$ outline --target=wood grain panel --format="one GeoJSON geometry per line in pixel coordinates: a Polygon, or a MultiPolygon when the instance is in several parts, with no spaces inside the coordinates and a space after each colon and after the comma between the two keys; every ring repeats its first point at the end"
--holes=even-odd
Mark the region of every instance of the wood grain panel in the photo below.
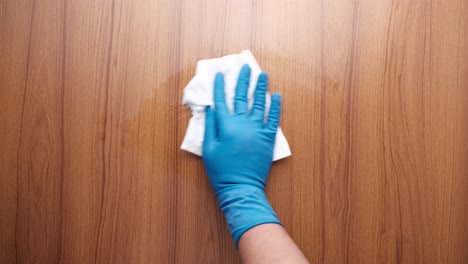
{"type": "Polygon", "coordinates": [[[65,18],[65,40],[64,93],[63,101],[64,105],[64,151],[63,194],[63,213],[64,225],[62,231],[62,240],[63,248],[60,260],[66,263],[91,263],[97,259],[100,247],[99,240],[102,229],[101,224],[103,216],[103,202],[105,179],[105,166],[104,162],[107,158],[104,145],[105,137],[105,121],[108,84],[108,72],[110,68],[110,57],[109,53],[113,12],[111,3],[106,3],[102,1],[67,1],[64,8],[65,18]]]}
{"type": "Polygon", "coordinates": [[[5,0],[0,2],[0,89],[0,158],[0,263],[240,263],[239,258],[206,177],[200,158],[179,149],[191,112],[180,104],[183,88],[193,76],[197,60],[215,57],[250,49],[270,78],[270,88],[284,95],[282,126],[294,156],[274,163],[268,185],[267,194],[285,227],[312,263],[468,263],[468,2],[464,0],[438,1],[381,0],[286,1],[82,0],[5,0]]]}
{"type": "Polygon", "coordinates": [[[15,2],[8,2],[0,4],[0,29],[0,59],[1,63],[0,80],[2,96],[0,96],[0,101],[1,109],[0,114],[1,130],[0,143],[1,148],[0,193],[1,204],[0,217],[0,258],[3,262],[10,263],[15,261],[16,257],[16,228],[18,201],[18,194],[17,190],[18,184],[18,156],[21,125],[22,106],[25,99],[24,95],[25,91],[27,75],[27,67],[29,59],[27,52],[31,35],[31,19],[32,5],[27,1],[19,1],[15,2]]]}
{"type": "Polygon", "coordinates": [[[29,42],[26,51],[27,57],[25,83],[20,111],[19,144],[17,154],[17,204],[15,232],[16,236],[16,258],[18,262],[57,262],[61,254],[61,247],[63,219],[62,215],[63,147],[63,70],[64,66],[63,43],[64,30],[63,25],[63,3],[59,1],[40,2],[33,2],[31,8],[29,42]]]}

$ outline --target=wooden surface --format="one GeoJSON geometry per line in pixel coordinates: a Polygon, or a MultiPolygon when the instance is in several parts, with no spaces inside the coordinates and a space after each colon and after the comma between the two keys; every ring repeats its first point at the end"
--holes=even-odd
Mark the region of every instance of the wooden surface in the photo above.
{"type": "Polygon", "coordinates": [[[196,61],[251,49],[263,69],[270,73],[271,89],[284,95],[282,126],[294,156],[275,163],[268,185],[268,195],[285,227],[312,263],[468,263],[468,4],[466,0],[431,1],[415,0],[252,1],[124,0],[0,0],[0,7],[0,178],[0,263],[238,263],[239,259],[209,185],[200,159],[179,149],[191,113],[180,104],[183,89],[194,73],[196,61]]]}

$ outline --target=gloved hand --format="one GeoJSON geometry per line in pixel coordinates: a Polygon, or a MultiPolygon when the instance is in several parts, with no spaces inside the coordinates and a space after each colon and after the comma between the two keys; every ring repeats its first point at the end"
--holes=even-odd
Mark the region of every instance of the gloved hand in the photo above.
{"type": "Polygon", "coordinates": [[[237,245],[239,239],[244,232],[255,226],[266,223],[280,223],[275,213],[271,207],[265,195],[265,185],[272,162],[274,145],[280,114],[281,99],[279,94],[273,94],[267,123],[264,125],[265,98],[268,84],[268,75],[264,71],[259,76],[254,96],[254,102],[251,113],[248,109],[247,95],[250,76],[250,69],[248,65],[244,65],[240,73],[236,89],[236,94],[234,100],[234,114],[230,113],[226,105],[224,90],[224,77],[220,72],[216,75],[214,83],[214,95],[215,111],[208,107],[206,109],[206,123],[203,147],[203,159],[210,183],[218,199],[221,209],[225,216],[230,231],[237,245]]]}

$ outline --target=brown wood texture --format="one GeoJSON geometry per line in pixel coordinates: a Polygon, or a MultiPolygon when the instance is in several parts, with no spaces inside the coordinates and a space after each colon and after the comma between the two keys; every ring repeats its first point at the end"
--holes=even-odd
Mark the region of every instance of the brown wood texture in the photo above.
{"type": "Polygon", "coordinates": [[[468,263],[468,1],[356,0],[245,1],[171,0],[0,0],[0,7],[0,207],[0,263],[239,263],[239,258],[206,178],[201,159],[179,149],[191,113],[180,104],[183,88],[193,76],[197,60],[215,57],[250,49],[270,76],[271,89],[284,95],[282,126],[294,156],[274,163],[267,189],[269,198],[287,230],[312,263],[468,263]]]}

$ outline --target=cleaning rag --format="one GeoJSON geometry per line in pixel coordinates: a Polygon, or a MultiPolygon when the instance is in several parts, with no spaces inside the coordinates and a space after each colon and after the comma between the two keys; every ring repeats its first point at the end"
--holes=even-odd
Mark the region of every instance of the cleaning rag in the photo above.
{"type": "MultiPolygon", "coordinates": [[[[251,51],[245,50],[238,54],[228,55],[224,57],[198,61],[196,69],[195,75],[184,89],[182,103],[190,108],[192,112],[192,116],[189,122],[187,130],[180,149],[202,156],[202,149],[205,125],[205,106],[213,106],[213,93],[214,81],[216,73],[220,72],[224,74],[226,102],[229,110],[233,113],[233,104],[238,76],[241,69],[244,64],[248,64],[251,69],[251,76],[248,94],[248,99],[249,109],[251,109],[253,104],[253,96],[258,77],[261,71],[251,51]]],[[[291,152],[287,141],[281,129],[282,128],[278,128],[274,148],[273,161],[281,159],[290,156],[291,152]]],[[[270,101],[270,96],[268,93],[266,97],[265,111],[266,119],[269,111],[270,101]]]]}

